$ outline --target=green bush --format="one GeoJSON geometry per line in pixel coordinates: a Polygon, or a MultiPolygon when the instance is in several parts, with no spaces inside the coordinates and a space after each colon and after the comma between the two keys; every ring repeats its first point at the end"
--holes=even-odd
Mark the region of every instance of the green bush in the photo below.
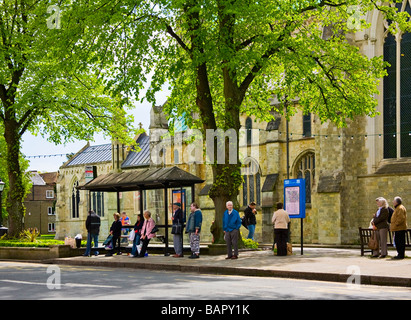
{"type": "Polygon", "coordinates": [[[248,239],[242,238],[244,244],[246,248],[257,249],[258,249],[259,243],[251,239],[248,239]]]}
{"type": "Polygon", "coordinates": [[[24,241],[24,240],[30,242],[36,242],[36,240],[40,233],[37,228],[28,228],[30,229],[23,230],[20,234],[20,239],[24,241]]]}
{"type": "Polygon", "coordinates": [[[45,240],[37,240],[33,242],[21,240],[0,240],[0,247],[48,247],[51,245],[64,245],[64,241],[58,240],[52,240],[49,239],[45,240]]]}

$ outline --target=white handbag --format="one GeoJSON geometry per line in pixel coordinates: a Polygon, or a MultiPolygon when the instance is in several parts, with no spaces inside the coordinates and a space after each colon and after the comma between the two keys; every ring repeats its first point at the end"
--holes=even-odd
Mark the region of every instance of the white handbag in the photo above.
{"type": "Polygon", "coordinates": [[[135,232],[136,231],[132,230],[129,235],[129,238],[128,236],[129,241],[134,241],[135,236],[135,232]]]}

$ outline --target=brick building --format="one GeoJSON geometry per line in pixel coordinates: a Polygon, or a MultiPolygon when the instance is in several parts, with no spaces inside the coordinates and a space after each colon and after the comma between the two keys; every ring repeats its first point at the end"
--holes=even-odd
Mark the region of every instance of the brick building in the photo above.
{"type": "Polygon", "coordinates": [[[57,172],[47,173],[39,173],[36,171],[31,171],[31,176],[32,186],[31,191],[27,196],[24,202],[26,209],[26,214],[24,220],[24,225],[25,229],[30,228],[37,228],[41,234],[51,234],[55,233],[55,206],[57,198],[55,187],[57,179],[57,172]]]}

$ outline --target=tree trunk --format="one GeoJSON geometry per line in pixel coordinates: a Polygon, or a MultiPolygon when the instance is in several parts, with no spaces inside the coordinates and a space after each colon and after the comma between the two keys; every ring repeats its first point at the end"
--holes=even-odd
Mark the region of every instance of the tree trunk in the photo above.
{"type": "Polygon", "coordinates": [[[9,235],[12,237],[18,236],[23,229],[23,220],[25,213],[25,208],[23,203],[25,194],[21,169],[19,160],[20,148],[20,140],[18,124],[13,117],[12,119],[8,118],[5,122],[5,130],[4,135],[7,148],[7,167],[9,182],[9,191],[6,203],[7,212],[8,212],[9,235]]]}
{"type": "MultiPolygon", "coordinates": [[[[236,154],[236,164],[228,164],[229,159],[230,147],[229,139],[226,139],[225,144],[225,164],[213,164],[213,185],[209,193],[210,198],[213,200],[215,207],[215,218],[214,223],[216,232],[214,234],[214,243],[218,244],[220,243],[224,243],[223,230],[223,214],[226,209],[226,201],[232,201],[236,209],[239,209],[237,205],[238,203],[237,198],[240,186],[242,182],[241,171],[241,165],[238,160],[238,148],[236,154]]],[[[235,143],[238,145],[238,135],[235,143]]],[[[217,150],[216,155],[219,151],[217,145],[217,150]]]]}

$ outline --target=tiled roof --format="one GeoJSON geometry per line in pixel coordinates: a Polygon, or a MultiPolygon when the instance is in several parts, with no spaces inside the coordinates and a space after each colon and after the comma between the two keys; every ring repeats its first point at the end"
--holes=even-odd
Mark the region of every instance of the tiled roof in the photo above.
{"type": "Polygon", "coordinates": [[[30,173],[30,179],[33,185],[46,185],[46,183],[43,179],[38,173],[37,171],[33,171],[31,172],[30,173]]]}
{"type": "Polygon", "coordinates": [[[150,163],[150,158],[149,137],[144,133],[142,133],[136,141],[139,146],[142,149],[138,152],[137,153],[134,149],[128,153],[127,157],[121,166],[122,169],[129,168],[144,166],[148,166],[150,163]]]}
{"type": "Polygon", "coordinates": [[[66,166],[72,166],[88,164],[94,163],[111,161],[112,157],[112,147],[111,143],[107,144],[94,146],[90,146],[86,148],[81,152],[74,157],[66,166]]]}
{"type": "MultiPolygon", "coordinates": [[[[66,167],[98,163],[104,162],[108,162],[112,160],[112,144],[112,143],[94,146],[89,146],[85,148],[76,155],[65,165],[66,167]]],[[[122,168],[130,168],[142,166],[148,166],[150,163],[150,158],[149,137],[144,133],[138,137],[137,142],[141,149],[139,152],[133,150],[129,152],[125,160],[122,164],[122,168]]]]}

